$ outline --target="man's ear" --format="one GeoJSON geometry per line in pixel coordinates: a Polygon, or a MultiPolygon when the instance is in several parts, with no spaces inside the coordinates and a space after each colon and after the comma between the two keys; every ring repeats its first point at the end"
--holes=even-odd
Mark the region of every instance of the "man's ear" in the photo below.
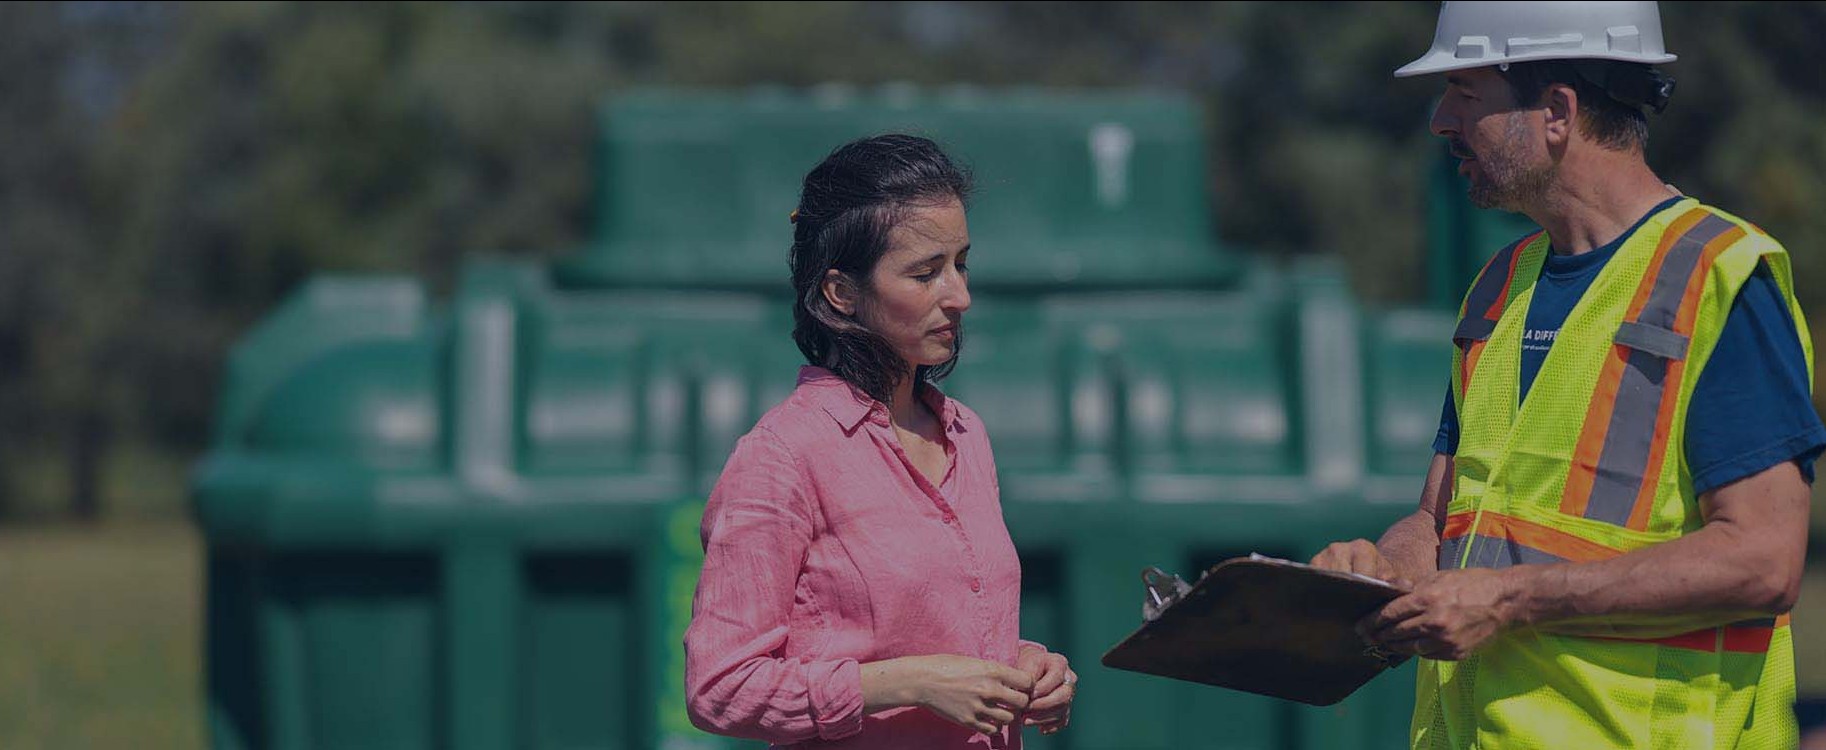
{"type": "Polygon", "coordinates": [[[1576,128],[1576,123],[1581,104],[1578,99],[1578,93],[1572,86],[1561,84],[1551,84],[1543,94],[1545,136],[1550,147],[1563,147],[1570,141],[1576,128]]]}
{"type": "Polygon", "coordinates": [[[821,291],[833,309],[846,316],[854,316],[859,295],[855,285],[847,275],[836,269],[829,269],[821,285],[821,291]]]}

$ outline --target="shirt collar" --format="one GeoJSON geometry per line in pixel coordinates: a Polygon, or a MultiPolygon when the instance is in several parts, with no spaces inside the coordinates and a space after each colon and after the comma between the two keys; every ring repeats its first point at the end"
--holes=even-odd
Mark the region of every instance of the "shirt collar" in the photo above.
{"type": "MultiPolygon", "coordinates": [[[[888,407],[825,368],[807,365],[801,367],[798,376],[798,386],[812,386],[808,391],[812,397],[842,428],[846,434],[854,433],[865,420],[884,427],[889,424],[888,407]]],[[[934,387],[918,389],[928,407],[938,416],[948,433],[961,430],[961,412],[956,402],[934,387]]]]}

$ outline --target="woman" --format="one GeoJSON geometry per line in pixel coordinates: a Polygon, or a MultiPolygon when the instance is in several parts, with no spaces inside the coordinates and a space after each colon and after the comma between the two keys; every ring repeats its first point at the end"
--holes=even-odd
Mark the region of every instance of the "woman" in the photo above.
{"type": "Polygon", "coordinates": [[[790,260],[796,298],[794,339],[810,364],[800,370],[797,389],[739,441],[709,499],[701,529],[706,556],[686,637],[688,713],[706,731],[807,748],[1017,748],[1023,724],[1051,734],[1067,724],[1076,679],[1063,656],[1018,638],[1020,565],[1002,519],[990,443],[977,416],[933,387],[957,361],[963,313],[968,309],[966,201],[971,181],[932,141],[900,134],[856,140],[836,150],[804,178],[790,260]]]}

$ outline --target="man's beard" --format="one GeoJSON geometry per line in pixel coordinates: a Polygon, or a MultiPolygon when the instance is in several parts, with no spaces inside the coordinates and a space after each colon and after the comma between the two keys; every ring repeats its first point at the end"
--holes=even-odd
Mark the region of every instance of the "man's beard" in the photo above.
{"type": "MultiPolygon", "coordinates": [[[[1471,202],[1479,208],[1495,208],[1518,213],[1528,207],[1540,204],[1556,173],[1556,165],[1530,167],[1510,152],[1491,150],[1475,154],[1477,166],[1483,173],[1484,179],[1481,183],[1473,179],[1468,195],[1471,202]]],[[[1509,115],[1504,139],[1507,144],[1523,143],[1529,134],[1523,112],[1509,115]]]]}

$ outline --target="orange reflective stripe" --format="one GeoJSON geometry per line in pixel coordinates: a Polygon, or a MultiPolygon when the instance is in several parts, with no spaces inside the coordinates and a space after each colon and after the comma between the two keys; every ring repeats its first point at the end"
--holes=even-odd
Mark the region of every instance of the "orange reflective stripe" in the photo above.
{"type": "Polygon", "coordinates": [[[1461,309],[1459,323],[1453,335],[1455,341],[1464,351],[1458,376],[1459,395],[1467,393],[1484,342],[1488,339],[1507,307],[1509,295],[1524,249],[1540,237],[1543,232],[1536,232],[1517,241],[1495,254],[1480,272],[1461,309]]]}
{"type": "MultiPolygon", "coordinates": [[[[1610,416],[1628,359],[1628,349],[1613,345],[1610,357],[1605,360],[1580,437],[1575,446],[1571,467],[1562,497],[1561,512],[1582,517],[1587,514],[1590,495],[1611,421],[1610,416]]],[[[1676,218],[1666,229],[1649,265],[1650,270],[1643,282],[1639,284],[1626,315],[1626,320],[1634,320],[1646,304],[1653,290],[1656,272],[1661,266],[1669,249],[1708,214],[1702,208],[1694,208],[1676,218]]]]}
{"type": "Polygon", "coordinates": [[[1523,249],[1540,236],[1539,231],[1506,247],[1493,256],[1479,273],[1461,309],[1459,326],[1453,337],[1459,340],[1485,340],[1507,307],[1509,294],[1523,249]]]}
{"type": "Polygon", "coordinates": [[[1472,545],[1494,544],[1506,545],[1511,549],[1494,552],[1487,556],[1478,554],[1474,548],[1470,567],[1504,567],[1532,562],[1531,558],[1545,557],[1572,562],[1588,562],[1614,558],[1623,552],[1541,524],[1497,513],[1472,511],[1449,516],[1442,534],[1442,548],[1449,542],[1454,549],[1463,550],[1462,538],[1472,545]]]}
{"type": "Polygon", "coordinates": [[[1442,539],[1451,539],[1463,536],[1469,533],[1476,516],[1476,512],[1465,512],[1449,515],[1444,526],[1442,533],[1442,539]]]}
{"type": "Polygon", "coordinates": [[[1696,207],[1676,218],[1665,231],[1648,268],[1648,272],[1643,281],[1638,287],[1626,314],[1625,320],[1637,320],[1646,306],[1655,288],[1656,280],[1670,250],[1703,220],[1712,214],[1703,208],[1696,207]]]}
{"type": "Polygon", "coordinates": [[[1561,512],[1583,518],[1587,513],[1588,504],[1598,465],[1611,421],[1609,405],[1614,404],[1628,361],[1628,349],[1613,345],[1601,371],[1581,434],[1573,453],[1570,472],[1562,495],[1561,512]]]}
{"type": "Polygon", "coordinates": [[[1527,236],[1513,244],[1507,250],[1506,269],[1497,299],[1484,311],[1483,316],[1486,320],[1499,321],[1507,307],[1509,292],[1513,285],[1514,278],[1523,250],[1544,232],[1543,231],[1527,236]]]}
{"type": "Polygon", "coordinates": [[[1743,622],[1717,628],[1709,628],[1661,638],[1597,637],[1601,640],[1645,643],[1697,651],[1710,652],[1720,651],[1736,653],[1758,654],[1767,652],[1772,641],[1775,629],[1788,626],[1788,617],[1784,615],[1777,618],[1743,622]]]}
{"type": "Polygon", "coordinates": [[[1766,653],[1774,635],[1774,626],[1768,627],[1728,627],[1723,629],[1722,647],[1724,651],[1743,653],[1766,653]]]}
{"type": "Polygon", "coordinates": [[[1604,364],[1573,457],[1561,503],[1562,512],[1644,531],[1647,527],[1683,375],[1685,351],[1710,269],[1717,256],[1744,234],[1735,225],[1702,209],[1694,209],[1676,219],[1665,233],[1604,364]]]}
{"type": "MultiPolygon", "coordinates": [[[[1575,445],[1570,472],[1562,495],[1561,512],[1584,518],[1611,420],[1610,416],[1628,359],[1628,349],[1613,345],[1610,357],[1605,360],[1579,440],[1575,445]]],[[[1650,263],[1648,277],[1639,285],[1626,314],[1626,320],[1633,320],[1646,304],[1652,291],[1655,272],[1661,265],[1669,249],[1707,214],[1703,209],[1695,208],[1676,218],[1666,229],[1650,263]]]]}
{"type": "MultiPolygon", "coordinates": [[[[1625,553],[1546,526],[1503,514],[1469,511],[1448,516],[1442,531],[1441,570],[1460,568],[1456,557],[1468,545],[1490,545],[1488,554],[1473,550],[1469,567],[1500,568],[1546,562],[1592,562],[1616,557],[1625,553]],[[1453,550],[1448,564],[1446,550],[1453,550]]],[[[1775,629],[1790,626],[1791,618],[1785,614],[1777,617],[1736,623],[1720,628],[1708,628],[1660,638],[1639,638],[1592,636],[1601,640],[1639,642],[1707,652],[1719,650],[1742,653],[1763,653],[1767,651],[1775,629]]]]}
{"type": "Polygon", "coordinates": [[[1485,520],[1494,528],[1478,529],[1480,533],[1514,540],[1528,546],[1573,562],[1587,562],[1608,559],[1619,556],[1622,552],[1550,527],[1499,514],[1485,513],[1485,520]]]}
{"type": "MultiPolygon", "coordinates": [[[[1665,459],[1669,432],[1673,423],[1683,377],[1685,359],[1669,359],[1645,468],[1625,526],[1633,530],[1646,530],[1653,506],[1656,489],[1665,459]]],[[[1675,316],[1673,330],[1684,336],[1690,336],[1695,327],[1699,304],[1712,266],[1721,253],[1746,235],[1743,230],[1733,225],[1705,244],[1695,267],[1691,270],[1675,316]]],[[[1713,216],[1706,221],[1724,221],[1713,216]]]]}
{"type": "Polygon", "coordinates": [[[1470,342],[1463,355],[1459,383],[1459,393],[1461,397],[1468,392],[1468,387],[1477,362],[1480,357],[1486,342],[1482,340],[1475,340],[1470,342]]]}

